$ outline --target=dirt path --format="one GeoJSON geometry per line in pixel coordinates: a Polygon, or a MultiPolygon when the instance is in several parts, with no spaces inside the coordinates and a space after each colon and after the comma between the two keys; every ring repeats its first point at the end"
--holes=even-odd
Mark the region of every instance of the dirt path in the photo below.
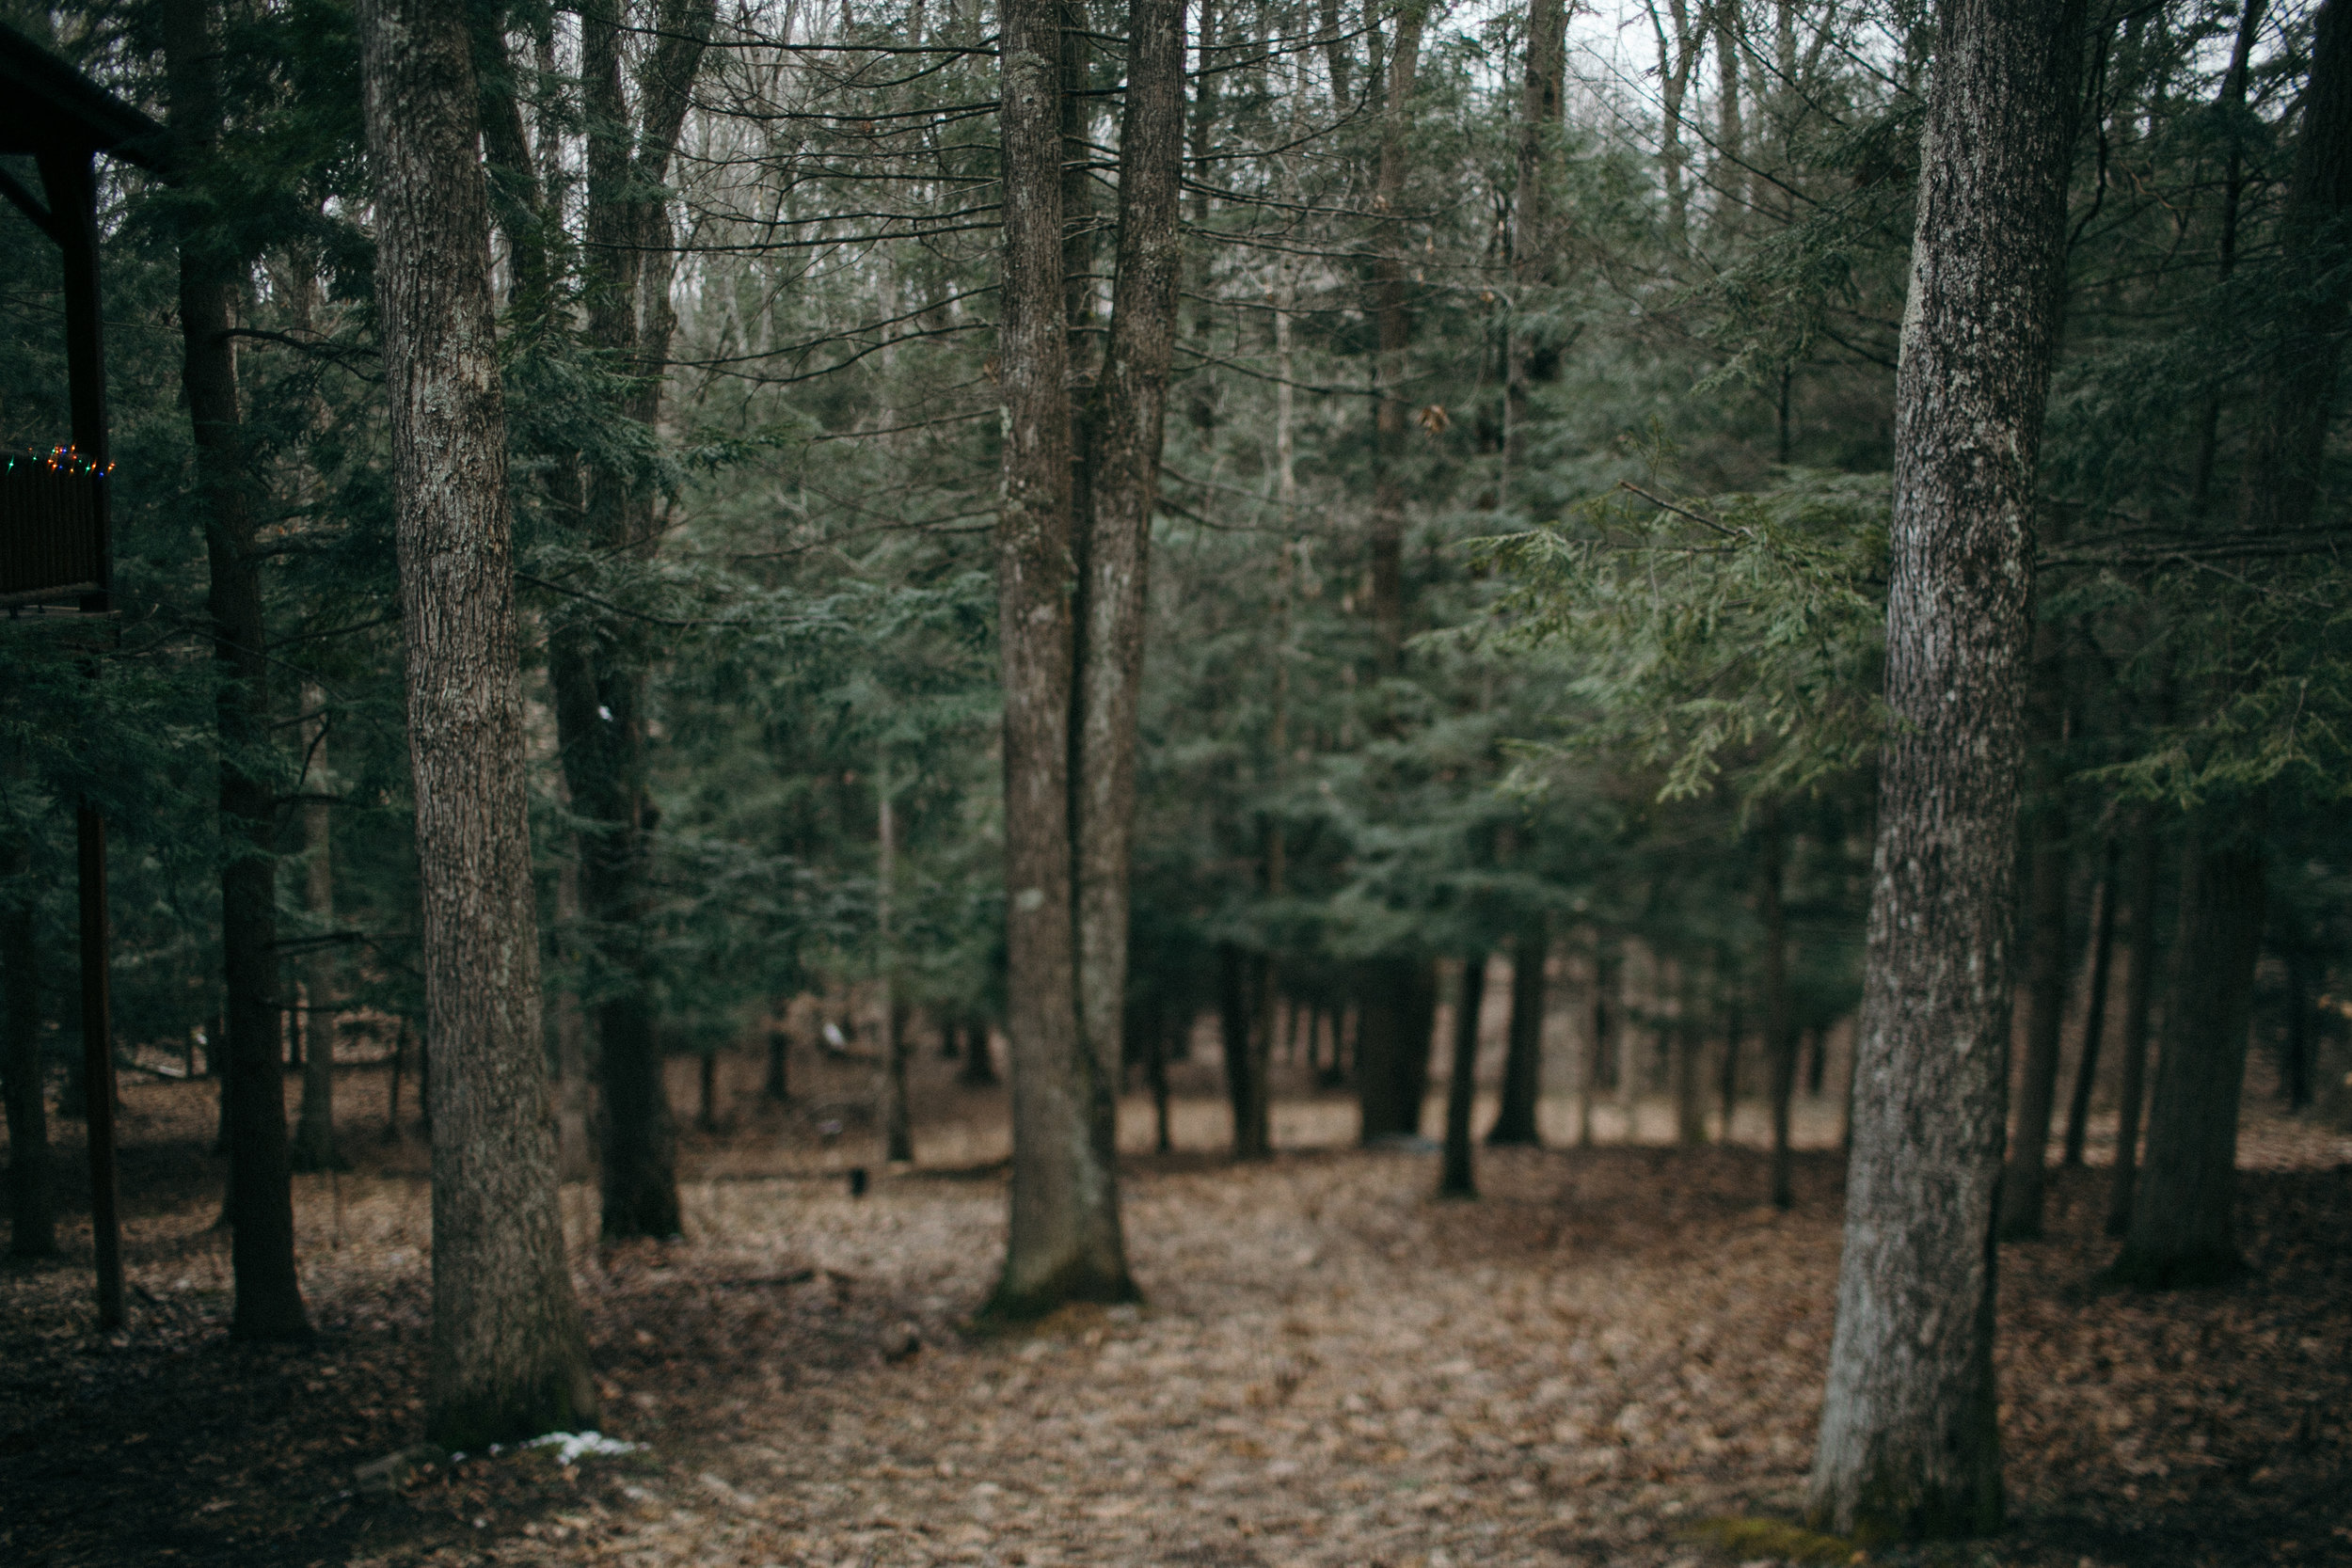
{"type": "MultiPolygon", "coordinates": [[[[82,1563],[794,1564],[1466,1565],[1770,1560],[1770,1547],[1722,1548],[1692,1533],[1706,1519],[1793,1513],[1815,1420],[1838,1243],[1835,1157],[1806,1155],[1793,1214],[1758,1209],[1764,1164],[1752,1150],[1640,1148],[1485,1155],[1477,1204],[1436,1204],[1433,1156],[1311,1151],[1244,1168],[1192,1156],[1130,1169],[1127,1217],[1145,1308],[1067,1313],[1033,1335],[976,1339],[958,1325],[992,1282],[1004,1201],[995,1172],[891,1176],[861,1200],[815,1167],[741,1139],[703,1148],[686,1193],[691,1241],[577,1255],[612,1433],[645,1448],[563,1470],[544,1455],[476,1457],[390,1497],[350,1497],[352,1465],[416,1439],[424,1323],[423,1183],[401,1171],[302,1185],[308,1292],[327,1338],[315,1352],[241,1350],[221,1339],[225,1256],[202,1196],[143,1219],[132,1250],[139,1324],[115,1346],[82,1332],[78,1269],[0,1273],[0,1560],[82,1563]]],[[[2352,1168],[2249,1173],[2243,1214],[2257,1275],[2239,1289],[2149,1298],[2094,1292],[2098,1173],[2060,1173],[2051,1241],[2005,1250],[2002,1339],[2013,1532],[1948,1560],[2049,1565],[2352,1561],[2345,1395],[2352,1390],[2352,1168]]],[[[588,1193],[567,1195],[584,1237],[588,1193]]]]}

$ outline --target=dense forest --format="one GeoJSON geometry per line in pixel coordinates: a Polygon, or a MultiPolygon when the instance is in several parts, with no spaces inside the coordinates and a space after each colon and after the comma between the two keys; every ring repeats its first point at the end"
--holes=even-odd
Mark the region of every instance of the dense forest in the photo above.
{"type": "MultiPolygon", "coordinates": [[[[1796,1364],[1692,1552],[1841,1561],[1863,1547],[1992,1534],[2024,1560],[2338,1561],[2352,1209],[2352,495],[2336,382],[2352,315],[2352,20],[2345,0],[0,0],[10,55],[114,101],[96,168],[103,466],[72,449],[75,313],[68,181],[0,135],[0,509],[37,483],[97,487],[112,548],[96,599],[16,594],[0,625],[0,1063],[14,1272],[0,1276],[28,1367],[87,1332],[89,1260],[102,1275],[99,1337],[132,1359],[361,1356],[411,1300],[417,1353],[327,1379],[369,1402],[333,1472],[401,1444],[379,1488],[456,1522],[171,1536],[182,1560],[487,1549],[447,1450],[618,1432],[682,1452],[725,1419],[726,1367],[826,1363],[851,1323],[878,1348],[864,1377],[1050,1379],[1004,1345],[1113,1347],[1184,1314],[1225,1321],[1178,1258],[1263,1244],[1232,1289],[1337,1256],[1288,1227],[1330,1223],[1418,1285],[1349,1275],[1447,1324],[1518,1299],[1470,1284],[1515,1246],[1720,1259],[1796,1364]],[[2032,1382],[2069,1314],[2155,1323],[2136,1363],[2218,1336],[2250,1360],[2212,1397],[2273,1402],[2294,1458],[2230,1460],[2153,1538],[2050,1527],[2050,1487],[2108,1490],[2203,1462],[2065,1449],[2032,1382]],[[692,1314],[734,1290],[848,1287],[765,1331],[765,1353],[618,1306],[627,1280],[705,1269],[692,1314]]],[[[1612,1502],[1533,1486],[1526,1560],[1652,1561],[1686,1506],[1635,1491],[1699,1463],[1611,1459],[1612,1502]]],[[[1604,1361],[1692,1366],[1677,1314],[1630,1285],[1623,1341],[1513,1315],[1511,1399],[1604,1361]]],[[[968,1560],[1261,1562],[1236,1512],[1228,1544],[1098,1534],[968,1560]]],[[[1298,1560],[1519,1560],[1430,1504],[1424,1534],[1298,1560]]],[[[144,1546],[0,1503],[0,1544],[130,1561],[144,1546]]],[[[501,1507],[564,1561],[596,1532],[508,1477],[501,1507]]],[[[678,1459],[688,1494],[823,1488],[678,1459]]],[[[905,1460],[929,1396],[861,1400],[905,1460]]],[[[1251,1410],[1329,1374],[1304,1350],[1252,1383],[1251,1410]]],[[[742,1560],[851,1561],[849,1539],[739,1546],[742,1560]]],[[[3,1465],[68,1385],[29,1372],[3,1465]]],[[[1473,1449],[1513,1426],[1448,1406],[1473,1449]]]]}

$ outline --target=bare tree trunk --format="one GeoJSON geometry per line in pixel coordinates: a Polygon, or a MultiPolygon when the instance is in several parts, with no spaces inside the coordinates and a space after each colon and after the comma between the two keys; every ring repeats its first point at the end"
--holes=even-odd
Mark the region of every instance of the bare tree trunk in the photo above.
{"type": "Polygon", "coordinates": [[[2092,946],[2084,1033],[2070,1101],[2064,1145],[2063,1165],[2078,1168],[2083,1165],[2090,1109],[2106,1031],[2116,921],[2117,875],[2121,845],[2111,838],[2106,844],[2102,873],[2094,896],[2097,908],[2093,917],[2092,946]]]}
{"type": "MultiPolygon", "coordinates": [[[[1519,112],[1510,250],[1515,293],[1506,363],[1504,456],[1506,484],[1519,479],[1524,462],[1524,429],[1530,414],[1530,388],[1535,381],[1549,379],[1557,356],[1540,353],[1521,319],[1531,309],[1534,294],[1551,279],[1558,261],[1549,194],[1549,163],[1562,120],[1562,89],[1565,67],[1565,0],[1528,0],[1525,78],[1519,112]]],[[[1504,505],[1512,499],[1506,487],[1504,505]]]]}
{"type": "Polygon", "coordinates": [[[1150,530],[1154,511],[1183,259],[1179,224],[1184,130],[1183,0],[1132,0],[1126,103],[1120,135],[1117,261],[1109,342],[1089,420],[1088,501],[1080,532],[1072,726],[1076,766],[1071,802],[1079,1021],[1083,1049],[1091,1056],[1096,1157],[1107,1167],[1116,1162],[1115,1090],[1122,1069],[1138,705],[1144,652],[1150,530]]]}
{"type": "Polygon", "coordinates": [[[1003,488],[996,537],[1002,685],[1009,973],[1007,1027],[1012,1049],[1014,1148],[1007,1261],[989,1311],[1010,1318],[1041,1314],[1072,1301],[1118,1301],[1134,1297],[1120,1223],[1115,1166],[1101,1140],[1101,1105],[1114,1086],[1085,1038],[1079,1017],[1071,775],[1074,645],[1072,515],[1072,423],[1064,289],[1060,74],[1062,12],[1058,0],[1009,0],[1001,16],[1004,267],[998,333],[999,381],[1004,400],[1003,488]]]}
{"type": "Polygon", "coordinates": [[[1412,142],[1412,103],[1426,6],[1408,2],[1394,15],[1395,35],[1388,62],[1387,104],[1380,142],[1374,199],[1376,228],[1373,266],[1373,308],[1377,332],[1375,477],[1370,535],[1373,610],[1383,674],[1395,674],[1403,666],[1405,633],[1403,559],[1406,510],[1404,465],[1409,430],[1405,388],[1412,328],[1407,305],[1406,231],[1401,211],[1412,142]]]}
{"type": "MultiPolygon", "coordinates": [[[[598,1155],[592,1134],[586,1044],[587,1020],[575,984],[567,980],[554,989],[550,1001],[554,1011],[558,1178],[563,1182],[585,1181],[597,1176],[598,1155]]],[[[559,867],[555,884],[554,911],[560,947],[567,960],[578,961],[576,931],[582,917],[580,864],[577,853],[559,867]]]]}
{"type": "MultiPolygon", "coordinates": [[[[577,603],[550,632],[548,667],[566,779],[575,811],[594,826],[580,836],[580,889],[587,923],[596,935],[605,999],[597,1007],[598,1065],[604,1091],[602,1231],[609,1238],[676,1235],[681,1226],[675,1181],[675,1136],[648,986],[645,935],[655,813],[644,780],[645,653],[636,646],[642,627],[596,622],[577,603]]],[[[668,301],[674,257],[664,186],[715,13],[715,0],[662,0],[637,80],[633,118],[622,87],[622,27],[617,0],[581,8],[581,51],[587,140],[588,337],[635,378],[620,410],[645,427],[657,423],[674,321],[668,301]]],[[[591,465],[584,492],[588,542],[615,556],[644,558],[653,549],[652,493],[640,475],[591,465]]]]}
{"type": "Polygon", "coordinates": [[[1264,1021],[1256,1006],[1252,974],[1260,960],[1232,942],[1218,943],[1218,1009],[1226,1084],[1233,1120],[1233,1153],[1237,1160],[1263,1159],[1270,1151],[1268,1106],[1266,1089],[1268,1052],[1264,1021]]]}
{"type": "Polygon", "coordinates": [[[5,1089],[10,1150],[8,1174],[11,1254],[22,1259],[56,1256],[45,1085],[40,1055],[40,1018],[38,990],[39,958],[29,841],[12,834],[0,848],[0,868],[5,874],[0,898],[0,1022],[7,1032],[0,1041],[0,1089],[5,1089]]]}
{"type": "Polygon", "coordinates": [[[1699,972],[1696,960],[1683,960],[1674,964],[1677,996],[1673,1024],[1673,1091],[1677,1145],[1687,1148],[1703,1147],[1706,1141],[1704,1105],[1701,1091],[1701,1058],[1705,1043],[1699,1002],[1699,972]]]}
{"type": "MultiPolygon", "coordinates": [[[[320,940],[307,958],[303,1093],[290,1157],[294,1168],[306,1171],[341,1171],[351,1167],[337,1145],[334,1123],[334,1070],[339,979],[335,947],[329,940],[320,940]]],[[[301,696],[304,712],[311,717],[305,722],[307,763],[302,786],[306,798],[300,806],[305,855],[305,903],[317,939],[331,937],[334,911],[330,804],[321,797],[332,786],[326,750],[326,723],[325,689],[316,683],[306,683],[301,696]]]]}
{"type": "MultiPolygon", "coordinates": [[[[2046,763],[2038,768],[2044,796],[2032,815],[2028,903],[2031,934],[2026,961],[2026,1049],[2013,1138],[2007,1152],[1996,1233],[2004,1241],[2032,1239],[2042,1235],[2047,1142],[2055,1105],[2065,999],[2069,858],[2066,817],[2056,764],[2046,763]]],[[[2045,626],[2046,646],[2039,656],[2029,703],[2036,738],[2043,748],[2061,745],[2064,727],[2058,644],[2056,633],[2045,626]]]]}
{"type": "Polygon", "coordinates": [[[1367,965],[1359,1012],[1356,1069],[1360,1112],[1360,1138],[1367,1143],[1418,1137],[1428,1080],[1428,1067],[1437,992],[1432,962],[1426,958],[1400,958],[1367,965]]]}
{"type": "Polygon", "coordinates": [[[1542,1088],[1543,1036],[1547,988],[1545,967],[1550,946],[1544,915],[1539,911],[1525,923],[1516,938],[1512,955],[1512,986],[1507,1051],[1497,1118],[1486,1139],[1489,1146],[1541,1147],[1538,1115],[1542,1088]]]}
{"type": "MultiPolygon", "coordinates": [[[[763,1086],[763,1098],[781,1104],[790,1100],[787,1069],[790,1037],[787,1031],[779,1026],[768,1030],[767,1042],[766,1071],[763,1086]]],[[[949,1040],[953,1039],[957,1026],[951,1022],[946,1027],[949,1040]]]]}
{"type": "Polygon", "coordinates": [[[888,1163],[911,1163],[914,1158],[908,1100],[904,1009],[897,995],[893,897],[896,879],[896,819],[889,752],[885,746],[877,766],[878,827],[877,922],[879,1015],[881,1026],[880,1093],[883,1158],[888,1163]]]}
{"type": "Polygon", "coordinates": [[[1771,1202],[1783,1211],[1793,1206],[1791,1119],[1797,1041],[1787,975],[1788,942],[1784,881],[1786,844],[1776,804],[1763,807],[1759,904],[1765,931],[1764,981],[1772,1143],[1771,1202]]]}
{"type": "Polygon", "coordinates": [[[2137,1175],[2137,1152],[2145,1096],[2147,1057],[2157,952],[2157,898],[2162,846],[2145,819],[2135,832],[2129,897],[2131,942],[2122,1028],[2121,1076],[2118,1096],[2118,1134],[2105,1228],[2109,1236],[2122,1237],[2128,1229],[2137,1175]]]}
{"type": "Polygon", "coordinates": [[[1475,1198],[1472,1126],[1480,1018],[1486,988],[1487,957],[1483,952],[1462,960],[1449,1070],[1439,1197],[1475,1198]]]}
{"type": "Polygon", "coordinates": [[[1942,0],[1929,103],[1898,390],[1886,688],[1892,719],[1882,754],[1874,883],[1836,1327],[1806,1512],[1819,1527],[1848,1535],[1927,1537],[1993,1530],[2003,1514],[1993,1350],[1995,1260],[1993,1233],[2005,1129],[2014,851],[2032,579],[2034,482],[2062,271],[2066,180],[2083,24],[2081,0],[1942,0]]]}
{"type": "MultiPolygon", "coordinates": [[[[224,1085],[230,1133],[231,1254],[236,1297],[231,1335],[242,1339],[302,1339],[310,1334],[294,1264],[292,1199],[276,985],[275,792],[268,777],[269,721],[262,591],[231,326],[241,258],[193,211],[184,221],[181,248],[180,311],[185,350],[183,381],[193,428],[210,569],[220,752],[219,804],[225,854],[221,876],[229,1060],[224,1085]]],[[[191,4],[166,8],[167,70],[175,158],[190,171],[211,160],[219,133],[218,45],[209,5],[191,4]]]]}
{"type": "MultiPolygon", "coordinates": [[[[2197,826],[2183,883],[2182,906],[2147,1153],[2116,1275],[2160,1288],[2225,1276],[2240,1266],[2231,1227],[2236,1130],[2249,1012],[2264,920],[2265,796],[2258,792],[2228,816],[2212,807],[2197,826]]],[[[2302,289],[2272,326],[2266,342],[2240,498],[2239,527],[2251,534],[2293,533],[2312,526],[2348,306],[2335,248],[2345,211],[2352,208],[2352,27],[2343,0],[2325,0],[2315,19],[2312,63],[2281,227],[2284,262],[2302,289]]]]}
{"type": "Polygon", "coordinates": [[[1610,1061],[1613,1031],[1618,1026],[1613,1002],[1619,973],[1616,958],[1600,950],[1597,937],[1591,1016],[1592,1034],[1585,1057],[1580,1095],[1578,1147],[1590,1148],[1594,1143],[1594,1106],[1602,1086],[1605,1065],[1610,1061]]]}
{"type": "Polygon", "coordinates": [[[1678,259],[1687,245],[1688,221],[1687,158],[1683,139],[1683,107],[1692,76],[1706,47],[1703,30],[1694,26],[1686,0],[1668,0],[1668,13],[1661,17],[1655,0],[1647,1],[1658,46],[1661,119],[1660,162],[1666,206],[1667,242],[1672,251],[1678,259]]]}
{"type": "Polygon", "coordinates": [[[400,1105],[403,1070],[408,1052],[409,1025],[405,1018],[399,1021],[395,1031],[390,1059],[388,1090],[388,1109],[385,1126],[379,1141],[388,1144],[402,1142],[404,1137],[400,1123],[400,1105]]]}
{"type": "Polygon", "coordinates": [[[2157,1290],[2231,1278],[2241,1267],[2233,1224],[2237,1129],[2255,969],[2260,954],[2265,903],[2262,811],[2255,809],[2250,822],[2225,826],[2210,817],[2200,824],[2188,849],[2154,1096],[2150,1113],[2146,1164],[2138,1180],[2123,1248],[2112,1270],[2118,1279],[2157,1290]]]}
{"type": "Polygon", "coordinates": [[[439,1048],[426,1087],[433,1113],[433,1323],[426,1427],[437,1443],[463,1448],[596,1424],[596,1397],[565,1261],[540,1013],[538,944],[522,760],[525,733],[517,672],[504,414],[495,356],[486,194],[478,158],[478,99],[469,55],[466,7],[452,0],[365,0],[359,10],[364,106],[376,194],[378,308],[390,404],[391,457],[419,853],[428,1037],[439,1048]]]}

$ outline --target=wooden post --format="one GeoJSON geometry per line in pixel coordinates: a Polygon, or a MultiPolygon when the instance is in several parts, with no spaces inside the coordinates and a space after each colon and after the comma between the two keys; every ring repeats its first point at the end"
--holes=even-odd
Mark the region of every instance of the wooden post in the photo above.
{"type": "MultiPolygon", "coordinates": [[[[88,1105],[87,1136],[100,1329],[119,1329],[125,1322],[114,1133],[115,1078],[112,1060],[104,821],[95,807],[85,799],[76,804],[77,863],[84,1050],[88,1105]]],[[[70,410],[73,444],[80,457],[103,475],[108,457],[95,186],[89,151],[43,151],[38,160],[63,261],[70,410]]],[[[79,602],[84,613],[105,614],[110,610],[109,488],[103,479],[94,487],[94,521],[98,536],[98,588],[79,602]]]]}

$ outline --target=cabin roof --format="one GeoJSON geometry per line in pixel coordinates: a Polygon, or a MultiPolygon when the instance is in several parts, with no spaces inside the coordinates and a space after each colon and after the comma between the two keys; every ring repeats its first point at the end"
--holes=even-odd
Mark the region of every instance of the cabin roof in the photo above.
{"type": "Polygon", "coordinates": [[[24,35],[0,24],[0,154],[103,152],[150,169],[159,168],[162,155],[162,129],[153,119],[112,95],[24,35]]]}

